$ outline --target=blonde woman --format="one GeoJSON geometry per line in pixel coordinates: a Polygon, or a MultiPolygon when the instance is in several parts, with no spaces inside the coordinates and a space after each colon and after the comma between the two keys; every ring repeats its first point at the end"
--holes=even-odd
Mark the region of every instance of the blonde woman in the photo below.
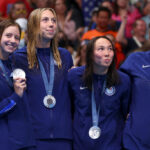
{"type": "Polygon", "coordinates": [[[73,65],[71,56],[69,52],[65,49],[57,47],[57,20],[56,15],[53,9],[49,8],[38,8],[31,13],[29,17],[28,24],[28,39],[27,48],[22,49],[18,51],[15,55],[16,63],[16,67],[21,67],[26,71],[27,77],[27,87],[28,101],[30,105],[30,108],[36,141],[36,150],[70,150],[72,146],[72,138],[71,111],[70,102],[67,85],[67,72],[73,65]]]}

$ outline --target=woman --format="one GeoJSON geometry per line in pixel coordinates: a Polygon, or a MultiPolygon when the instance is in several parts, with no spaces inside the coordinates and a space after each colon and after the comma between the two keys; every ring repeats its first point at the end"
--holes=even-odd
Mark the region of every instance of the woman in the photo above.
{"type": "Polygon", "coordinates": [[[22,49],[18,51],[15,55],[16,63],[16,67],[22,68],[26,72],[27,76],[27,87],[28,101],[30,105],[30,108],[36,141],[36,150],[48,150],[50,149],[55,150],[65,149],[66,150],[70,150],[72,146],[72,126],[70,105],[70,101],[67,86],[67,74],[68,70],[72,67],[72,59],[70,53],[65,49],[57,47],[57,20],[56,15],[53,9],[49,8],[40,8],[35,10],[30,14],[28,22],[28,39],[27,48],[22,49]]]}
{"type": "Polygon", "coordinates": [[[125,16],[127,16],[127,23],[125,29],[125,37],[127,38],[131,38],[132,36],[131,32],[133,23],[138,19],[141,18],[142,15],[141,15],[139,10],[137,10],[139,9],[133,6],[129,6],[129,0],[115,0],[114,3],[114,13],[112,15],[112,19],[119,22],[122,22],[122,18],[125,16]]]}
{"type": "Polygon", "coordinates": [[[128,110],[129,96],[130,92],[130,81],[128,76],[123,73],[116,71],[115,66],[115,50],[112,43],[109,38],[102,36],[101,37],[97,37],[90,41],[87,46],[86,65],[81,67],[76,68],[69,71],[68,79],[69,81],[69,87],[74,106],[74,128],[73,132],[74,138],[74,150],[120,150],[122,149],[121,144],[122,132],[128,110]]]}
{"type": "Polygon", "coordinates": [[[150,98],[149,100],[150,94],[150,51],[147,51],[143,52],[135,52],[129,55],[126,60],[122,65],[120,69],[131,77],[132,85],[132,102],[131,104],[129,116],[127,120],[123,136],[123,142],[125,150],[149,150],[150,148],[150,127],[149,129],[150,123],[150,98]]]}
{"type": "Polygon", "coordinates": [[[10,77],[10,73],[12,72],[12,66],[13,62],[9,59],[10,54],[12,54],[17,48],[19,44],[21,31],[19,25],[11,21],[7,20],[3,20],[0,24],[0,92],[0,142],[0,146],[2,150],[21,150],[22,148],[26,148],[23,150],[29,150],[34,144],[32,133],[31,123],[30,122],[28,110],[28,106],[26,103],[25,95],[24,93],[26,86],[26,80],[20,77],[14,78],[14,82],[13,83],[10,77]]]}

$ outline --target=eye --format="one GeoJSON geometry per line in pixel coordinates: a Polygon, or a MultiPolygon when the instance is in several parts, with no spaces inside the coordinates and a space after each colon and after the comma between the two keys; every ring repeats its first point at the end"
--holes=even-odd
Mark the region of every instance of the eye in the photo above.
{"type": "Polygon", "coordinates": [[[103,51],[104,49],[104,47],[99,47],[98,50],[103,51]]]}
{"type": "Polygon", "coordinates": [[[15,37],[16,40],[20,40],[20,38],[17,34],[15,37]]]}
{"type": "Polygon", "coordinates": [[[108,50],[111,51],[114,49],[111,47],[109,47],[108,50]]]}
{"type": "Polygon", "coordinates": [[[42,22],[46,22],[50,19],[47,17],[43,18],[42,17],[42,22]]]}
{"type": "Polygon", "coordinates": [[[51,19],[52,23],[56,23],[56,18],[53,18],[51,19]]]}
{"type": "Polygon", "coordinates": [[[11,33],[7,33],[6,36],[7,37],[9,38],[13,35],[11,33]]]}

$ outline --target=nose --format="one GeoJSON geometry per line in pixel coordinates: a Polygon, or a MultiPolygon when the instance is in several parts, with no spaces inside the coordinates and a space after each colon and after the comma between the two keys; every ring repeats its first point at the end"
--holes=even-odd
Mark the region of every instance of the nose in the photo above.
{"type": "Polygon", "coordinates": [[[16,39],[15,36],[13,36],[12,35],[11,42],[14,46],[19,40],[16,39]]]}
{"type": "Polygon", "coordinates": [[[105,49],[104,54],[105,56],[109,56],[109,50],[107,49],[105,49]]]}
{"type": "Polygon", "coordinates": [[[51,20],[50,19],[48,23],[50,27],[53,27],[54,25],[53,21],[51,20]]]}

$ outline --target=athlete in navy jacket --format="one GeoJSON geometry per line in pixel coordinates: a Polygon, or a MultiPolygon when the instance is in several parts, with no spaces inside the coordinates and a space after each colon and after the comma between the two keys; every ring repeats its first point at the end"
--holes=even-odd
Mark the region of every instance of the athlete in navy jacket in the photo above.
{"type": "Polygon", "coordinates": [[[53,9],[49,8],[45,8],[43,9],[37,9],[32,12],[29,17],[28,26],[28,43],[26,48],[19,50],[15,53],[15,61],[16,67],[22,68],[26,72],[27,76],[27,91],[28,101],[30,108],[32,119],[32,123],[34,128],[34,132],[36,139],[36,148],[39,150],[58,150],[62,149],[67,150],[72,150],[72,126],[71,107],[69,95],[67,85],[67,75],[68,71],[73,65],[72,59],[70,53],[65,49],[57,47],[56,35],[57,28],[57,24],[56,15],[53,9]]]}
{"type": "Polygon", "coordinates": [[[131,77],[132,85],[132,101],[129,115],[124,132],[123,140],[124,142],[124,146],[126,150],[149,150],[150,148],[150,127],[149,129],[150,123],[150,73],[150,51],[146,51],[148,52],[136,52],[128,56],[126,60],[122,65],[120,69],[125,72],[131,77]]]}
{"type": "Polygon", "coordinates": [[[9,59],[9,55],[13,53],[16,50],[20,40],[20,29],[19,25],[15,23],[8,20],[3,20],[5,21],[0,22],[0,149],[3,150],[22,150],[20,149],[29,150],[33,147],[35,143],[34,144],[33,130],[31,124],[30,116],[29,112],[29,108],[26,97],[24,93],[25,87],[26,89],[26,84],[25,79],[19,77],[15,78],[13,83],[11,79],[10,75],[12,71],[12,67],[13,61],[9,59]]]}
{"type": "Polygon", "coordinates": [[[68,74],[68,82],[70,91],[70,95],[72,98],[74,109],[74,118],[73,122],[74,128],[73,132],[74,146],[74,150],[122,150],[122,135],[125,122],[128,111],[128,107],[130,94],[130,82],[129,77],[125,74],[115,70],[115,51],[113,47],[112,43],[108,38],[104,37],[98,37],[91,40],[88,44],[87,49],[86,62],[86,66],[81,67],[70,70],[68,74]]]}

